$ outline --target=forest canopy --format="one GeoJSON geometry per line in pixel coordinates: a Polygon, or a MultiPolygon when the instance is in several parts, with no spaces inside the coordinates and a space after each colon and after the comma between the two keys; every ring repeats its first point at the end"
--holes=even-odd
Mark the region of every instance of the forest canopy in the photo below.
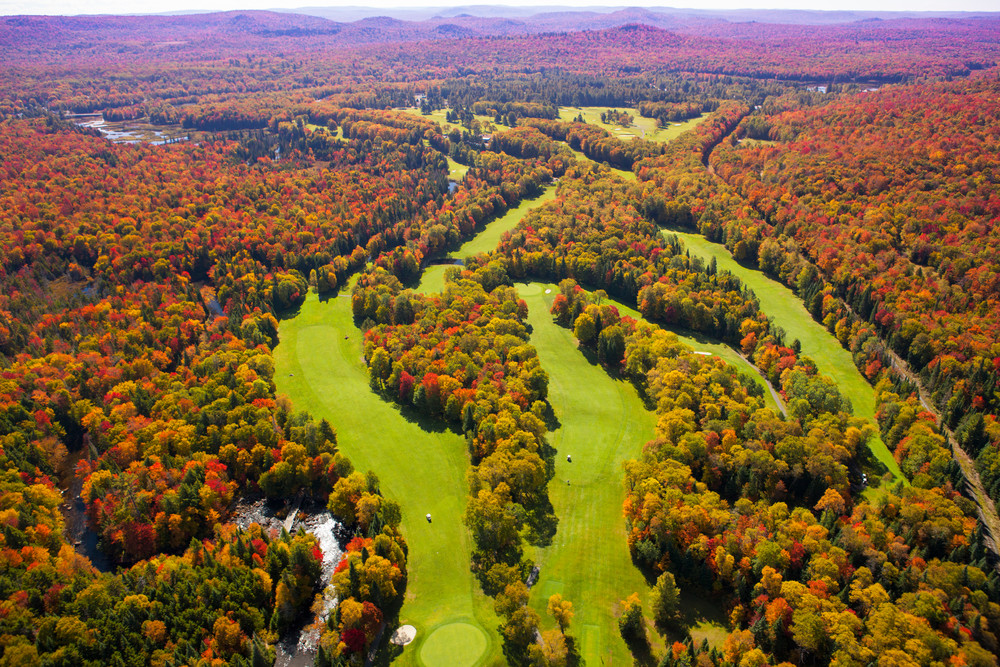
{"type": "MultiPolygon", "coordinates": [[[[613,657],[647,665],[996,665],[1000,644],[1000,346],[998,28],[996,15],[796,25],[628,14],[603,23],[561,15],[503,22],[471,17],[345,22],[273,12],[227,12],[195,16],[0,17],[0,506],[0,665],[271,665],[291,652],[316,665],[422,664],[440,626],[468,624],[489,661],[543,667],[595,661],[597,635],[613,657]],[[378,423],[349,431],[279,391],[281,328],[316,303],[344,310],[343,348],[370,395],[424,432],[464,442],[448,493],[462,496],[455,526],[438,525],[379,469],[367,470],[364,443],[387,436],[378,423]],[[587,523],[560,504],[563,465],[596,465],[572,458],[555,405],[566,388],[541,336],[567,341],[573,356],[636,395],[653,437],[622,443],[614,474],[585,493],[615,518],[599,539],[616,540],[631,575],[582,590],[545,578],[563,536],[587,523]],[[447,605],[412,617],[413,580],[435,576],[422,530],[452,531],[459,572],[474,578],[460,620],[447,605]],[[693,621],[686,602],[698,598],[715,611],[709,632],[693,621]],[[845,367],[803,352],[804,344],[847,351],[845,367]],[[707,259],[685,242],[694,234],[719,254],[707,259]],[[275,520],[245,520],[247,506],[266,507],[275,520]],[[338,524],[330,540],[318,535],[318,515],[338,524]],[[418,636],[410,648],[395,640],[411,621],[418,636]],[[766,295],[747,286],[755,271],[767,276],[766,295]],[[463,243],[491,239],[463,258],[463,243]]],[[[422,457],[400,441],[391,463],[419,479],[422,457]]]]}

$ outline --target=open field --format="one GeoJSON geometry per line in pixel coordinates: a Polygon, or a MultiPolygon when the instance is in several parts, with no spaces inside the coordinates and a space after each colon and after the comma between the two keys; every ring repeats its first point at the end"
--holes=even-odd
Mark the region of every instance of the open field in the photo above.
{"type": "MultiPolygon", "coordinates": [[[[715,256],[719,268],[734,273],[756,294],[762,311],[786,331],[786,344],[796,339],[800,340],[802,353],[815,361],[820,372],[834,380],[843,393],[850,398],[856,415],[874,421],[875,405],[873,389],[856,368],[850,352],[844,349],[822,325],[814,321],[797,296],[788,288],[760,272],[738,264],[724,246],[710,242],[700,235],[670,230],[663,234],[675,234],[690,252],[707,260],[715,256]]],[[[885,465],[895,478],[905,480],[892,454],[877,434],[869,442],[869,447],[878,461],[885,465]]]]}
{"type": "MultiPolygon", "coordinates": [[[[316,124],[312,123],[307,123],[306,127],[313,131],[327,130],[326,126],[316,124]]],[[[336,130],[330,134],[335,138],[340,139],[344,139],[343,132],[343,126],[338,126],[336,130]]]]}
{"type": "Polygon", "coordinates": [[[469,169],[468,165],[463,165],[457,162],[450,157],[447,157],[449,168],[449,179],[455,181],[461,181],[467,173],[469,169]]]}
{"type": "Polygon", "coordinates": [[[404,516],[402,528],[409,545],[409,582],[399,620],[417,627],[417,639],[404,649],[396,664],[437,666],[489,664],[501,653],[497,616],[469,570],[471,539],[462,520],[468,491],[465,474],[470,464],[463,436],[435,424],[423,424],[371,391],[362,352],[362,334],[353,324],[349,297],[335,297],[323,302],[312,292],[296,317],[280,322],[280,343],[275,350],[277,392],[290,396],[297,410],[308,410],[315,418],[326,418],[337,428],[339,448],[349,456],[358,470],[376,470],[384,492],[401,503],[404,516]],[[480,650],[456,652],[451,646],[454,636],[468,637],[480,650]],[[426,522],[424,514],[432,513],[433,523],[426,522]]]}
{"type": "MultiPolygon", "coordinates": [[[[439,123],[445,135],[453,129],[464,129],[460,124],[446,121],[447,109],[440,109],[432,111],[428,114],[424,114],[416,107],[397,109],[397,110],[407,114],[439,123]]],[[[492,126],[494,118],[489,116],[476,114],[474,118],[484,124],[488,123],[492,126]]]]}
{"type": "Polygon", "coordinates": [[[586,122],[600,127],[610,132],[615,136],[625,140],[635,137],[643,138],[649,141],[667,142],[696,126],[704,119],[704,115],[679,123],[672,124],[663,128],[658,127],[655,119],[642,117],[636,108],[620,107],[562,107],[560,111],[560,120],[571,121],[582,114],[586,122]],[[626,128],[613,124],[602,123],[600,117],[601,113],[614,109],[626,112],[634,116],[633,126],[626,128]]]}

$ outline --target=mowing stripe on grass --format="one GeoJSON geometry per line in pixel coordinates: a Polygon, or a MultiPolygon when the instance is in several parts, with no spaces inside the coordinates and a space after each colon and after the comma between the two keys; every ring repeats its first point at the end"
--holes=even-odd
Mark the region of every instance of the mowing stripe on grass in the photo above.
{"type": "Polygon", "coordinates": [[[308,410],[315,418],[327,418],[338,432],[338,446],[361,471],[372,469],[378,474],[384,494],[400,502],[404,515],[402,528],[409,546],[409,581],[399,620],[417,627],[417,639],[404,649],[397,663],[404,665],[422,664],[416,658],[433,629],[452,622],[474,624],[485,639],[482,664],[490,663],[501,654],[497,618],[489,601],[470,572],[471,538],[462,520],[468,493],[466,478],[469,461],[464,437],[435,423],[427,424],[376,395],[369,387],[367,369],[362,357],[362,335],[353,324],[350,298],[333,298],[323,302],[311,292],[296,317],[281,321],[279,332],[280,343],[274,350],[277,392],[288,394],[297,410],[308,410]],[[434,523],[428,523],[423,516],[431,512],[434,523]]]}
{"type": "Polygon", "coordinates": [[[549,435],[550,442],[557,451],[554,476],[549,485],[549,497],[559,524],[551,545],[535,549],[532,557],[540,567],[540,578],[533,591],[531,605],[544,615],[549,594],[556,590],[573,603],[576,616],[569,632],[578,637],[580,653],[585,663],[597,665],[612,656],[615,664],[630,664],[631,656],[618,631],[614,609],[618,601],[635,591],[648,601],[649,585],[630,559],[622,510],[624,498],[622,462],[640,455],[642,446],[654,436],[655,415],[647,411],[632,384],[610,377],[601,366],[589,362],[577,348],[572,332],[555,324],[549,312],[553,298],[559,293],[557,286],[534,283],[518,285],[519,294],[528,304],[531,340],[549,377],[549,401],[561,426],[549,435]],[[578,635],[571,628],[581,628],[578,635]]]}

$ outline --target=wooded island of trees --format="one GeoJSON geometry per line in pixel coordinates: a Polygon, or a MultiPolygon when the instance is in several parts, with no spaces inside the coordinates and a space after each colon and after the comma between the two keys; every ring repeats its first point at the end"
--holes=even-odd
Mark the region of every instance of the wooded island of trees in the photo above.
{"type": "Polygon", "coordinates": [[[0,666],[529,665],[758,666],[762,665],[997,666],[1000,649],[1000,190],[1000,16],[896,17],[799,25],[625,11],[592,24],[586,14],[552,14],[500,22],[475,17],[339,22],[303,14],[232,12],[186,16],[0,17],[0,506],[0,666]],[[327,540],[315,528],[325,516],[338,526],[327,540]]]}

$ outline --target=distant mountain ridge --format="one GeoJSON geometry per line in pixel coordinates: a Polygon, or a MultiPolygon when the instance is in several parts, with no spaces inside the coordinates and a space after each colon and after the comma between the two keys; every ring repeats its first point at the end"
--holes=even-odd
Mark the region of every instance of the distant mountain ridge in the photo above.
{"type": "Polygon", "coordinates": [[[855,22],[874,19],[887,20],[906,18],[963,18],[1000,13],[948,11],[882,11],[836,10],[750,9],[704,9],[665,7],[592,6],[577,8],[566,5],[513,6],[505,5],[465,5],[456,7],[396,8],[378,8],[358,6],[313,6],[275,11],[317,16],[340,22],[351,22],[374,16],[385,16],[402,20],[419,22],[446,19],[500,18],[521,19],[527,24],[536,24],[561,19],[566,22],[566,30],[587,29],[573,25],[575,21],[597,21],[594,15],[646,15],[660,21],[667,20],[696,19],[713,22],[751,22],[808,25],[820,25],[855,22]]]}
{"type": "MultiPolygon", "coordinates": [[[[502,38],[525,38],[544,34],[612,31],[637,24],[688,38],[756,43],[788,39],[801,32],[799,26],[809,24],[826,33],[850,40],[876,38],[888,29],[903,30],[910,36],[935,32],[945,34],[970,30],[993,37],[1000,22],[1000,13],[834,12],[791,10],[747,10],[727,11],[644,8],[602,8],[573,11],[543,6],[526,9],[485,5],[453,8],[435,17],[412,20],[380,13],[343,22],[319,15],[354,12],[354,8],[309,8],[293,11],[236,11],[188,14],[107,16],[0,16],[0,54],[16,62],[55,45],[96,54],[116,44],[122,53],[148,53],[185,45],[222,51],[246,47],[247,51],[289,48],[333,48],[427,41],[502,38]],[[529,11],[536,13],[521,17],[502,14],[529,11]]],[[[183,59],[183,49],[176,54],[183,59]]]]}

